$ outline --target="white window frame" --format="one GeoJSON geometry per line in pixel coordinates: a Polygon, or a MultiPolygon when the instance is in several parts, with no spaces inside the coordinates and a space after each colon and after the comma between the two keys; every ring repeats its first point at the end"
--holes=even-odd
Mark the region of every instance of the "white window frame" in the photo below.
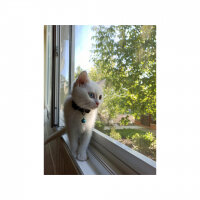
{"type": "MultiPolygon", "coordinates": [[[[134,150],[114,139],[95,129],[94,128],[93,134],[88,150],[88,160],[83,162],[75,159],[74,160],[78,166],[81,170],[80,173],[86,175],[156,175],[156,162],[144,155],[134,150]]],[[[67,134],[62,136],[62,137],[69,149],[69,142],[67,134]]]]}
{"type": "MultiPolygon", "coordinates": [[[[94,129],[90,144],[88,148],[88,160],[83,162],[84,161],[79,161],[73,158],[72,154],[71,157],[81,174],[88,175],[120,175],[124,174],[141,175],[156,175],[156,162],[144,155],[134,150],[114,139],[101,132],[98,130],[94,129]]],[[[75,47],[75,26],[70,26],[70,43],[69,48],[70,55],[69,62],[69,90],[71,90],[74,79],[75,47]]],[[[62,139],[66,142],[66,147],[70,150],[69,146],[69,142],[67,134],[63,134],[62,139]]]]}

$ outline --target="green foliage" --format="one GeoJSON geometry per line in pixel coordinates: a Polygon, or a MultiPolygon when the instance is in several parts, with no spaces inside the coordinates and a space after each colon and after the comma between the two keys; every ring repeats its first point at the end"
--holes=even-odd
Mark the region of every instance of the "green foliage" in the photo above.
{"type": "MultiPolygon", "coordinates": [[[[133,135],[135,135],[137,133],[141,134],[145,134],[146,132],[144,130],[136,129],[117,129],[117,132],[119,132],[121,136],[122,139],[131,139],[133,135]]],[[[104,133],[110,136],[110,130],[105,130],[104,133]]]]}
{"type": "Polygon", "coordinates": [[[116,131],[114,127],[112,127],[110,133],[110,137],[111,137],[117,140],[121,140],[121,136],[119,132],[116,131]]]}
{"type": "Polygon", "coordinates": [[[156,26],[94,26],[93,30],[95,34],[92,39],[94,41],[92,53],[92,59],[95,66],[90,73],[90,77],[94,80],[100,80],[105,78],[107,83],[106,82],[104,105],[102,110],[106,110],[110,119],[115,117],[117,114],[126,112],[130,109],[132,114],[136,117],[147,114],[151,114],[155,120],[156,118],[156,26]]]}
{"type": "MultiPolygon", "coordinates": [[[[126,108],[122,106],[123,104],[123,100],[121,97],[120,91],[114,90],[114,88],[112,86],[111,82],[110,82],[106,80],[106,85],[103,89],[104,99],[102,104],[99,110],[99,112],[107,118],[109,119],[113,119],[114,118],[120,113],[122,114],[126,112],[126,108]]],[[[89,78],[94,81],[99,81],[105,79],[105,77],[101,70],[98,68],[93,67],[92,69],[91,67],[89,74],[89,78]]]]}
{"type": "Polygon", "coordinates": [[[103,122],[99,120],[98,119],[95,123],[95,128],[101,131],[105,130],[104,129],[104,125],[105,126],[103,122]]]}
{"type": "Polygon", "coordinates": [[[130,120],[129,121],[129,116],[127,115],[126,117],[122,117],[120,121],[120,125],[125,125],[125,126],[129,124],[130,120]]]}
{"type": "Polygon", "coordinates": [[[132,136],[132,139],[134,143],[137,147],[137,151],[138,150],[144,154],[148,154],[149,152],[153,152],[153,154],[155,157],[154,153],[155,155],[156,145],[156,139],[151,132],[146,132],[148,133],[142,134],[136,133],[136,134],[132,136]]]}
{"type": "Polygon", "coordinates": [[[153,134],[153,133],[138,129],[118,129],[116,130],[112,128],[111,130],[102,131],[106,134],[115,139],[120,141],[121,143],[123,140],[127,140],[131,142],[132,144],[132,148],[153,159],[156,160],[156,138],[153,134]]]}

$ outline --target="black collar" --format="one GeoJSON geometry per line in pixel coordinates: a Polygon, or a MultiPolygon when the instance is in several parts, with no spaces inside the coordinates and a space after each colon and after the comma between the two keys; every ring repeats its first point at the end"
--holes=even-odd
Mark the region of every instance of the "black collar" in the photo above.
{"type": "Polygon", "coordinates": [[[78,110],[82,113],[89,113],[90,111],[90,110],[79,107],[72,99],[72,107],[76,110],[78,110]]]}

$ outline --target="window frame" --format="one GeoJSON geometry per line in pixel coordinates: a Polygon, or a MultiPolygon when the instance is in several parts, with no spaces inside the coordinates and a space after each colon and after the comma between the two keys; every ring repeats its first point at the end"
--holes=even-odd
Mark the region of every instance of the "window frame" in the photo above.
{"type": "Polygon", "coordinates": [[[52,67],[52,105],[51,109],[52,111],[52,123],[51,121],[52,127],[58,127],[59,125],[59,100],[60,82],[60,26],[58,25],[53,25],[53,46],[52,67]]]}
{"type": "Polygon", "coordinates": [[[75,25],[70,25],[69,28],[69,92],[71,92],[74,80],[75,63],[75,25]]]}
{"type": "MultiPolygon", "coordinates": [[[[68,136],[65,134],[61,137],[65,143],[69,153],[80,174],[85,174],[83,175],[92,174],[117,175],[121,174],[144,175],[156,175],[156,162],[144,155],[134,150],[114,139],[101,132],[98,130],[94,129],[93,133],[88,149],[88,155],[89,159],[84,162],[74,159],[70,152],[68,136]]],[[[69,92],[71,92],[73,84],[74,79],[75,59],[75,25],[70,25],[69,32],[69,92]]],[[[57,94],[59,99],[59,89],[55,95],[56,90],[54,89],[57,87],[55,82],[56,80],[55,78],[52,83],[53,100],[57,94]]],[[[56,64],[55,59],[56,54],[54,50],[53,58],[54,68],[52,74],[55,73],[56,67],[60,69],[59,62],[56,64]]],[[[58,130],[62,127],[55,123],[53,125],[58,130]]],[[[54,112],[52,118],[55,119],[55,110],[54,112]]],[[[60,46],[56,45],[56,46],[60,48],[60,46]]],[[[60,54],[60,49],[59,50],[59,56],[60,54]]],[[[58,118],[59,114],[58,112],[58,118]]],[[[59,122],[59,117],[58,121],[59,122]]]]}

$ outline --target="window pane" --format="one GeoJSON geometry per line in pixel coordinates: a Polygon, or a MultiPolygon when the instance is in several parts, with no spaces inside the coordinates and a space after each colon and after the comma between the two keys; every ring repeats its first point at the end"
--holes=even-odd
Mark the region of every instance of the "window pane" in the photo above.
{"type": "Polygon", "coordinates": [[[99,110],[95,127],[104,133],[137,151],[138,151],[156,161],[156,26],[76,26],[75,33],[75,78],[83,70],[87,70],[91,79],[95,81],[106,79],[106,85],[104,89],[104,101],[99,110]]]}
{"type": "Polygon", "coordinates": [[[49,25],[45,27],[47,27],[47,35],[46,52],[47,52],[46,55],[46,77],[45,75],[46,81],[46,96],[45,94],[46,101],[46,105],[50,110],[49,106],[50,108],[50,96],[51,88],[50,88],[51,86],[50,81],[51,73],[50,73],[52,69],[52,27],[53,26],[49,25]]]}
{"type": "Polygon", "coordinates": [[[64,106],[64,102],[66,98],[68,92],[69,86],[69,26],[65,25],[64,26],[60,26],[60,111],[59,124],[60,126],[64,126],[63,110],[64,106]]]}
{"type": "Polygon", "coordinates": [[[91,26],[86,26],[83,25],[79,26],[75,26],[75,78],[77,78],[77,76],[81,71],[86,70],[88,73],[94,64],[90,61],[91,57],[91,53],[90,51],[92,48],[91,38],[93,33],[91,29],[93,27],[91,26]]]}

